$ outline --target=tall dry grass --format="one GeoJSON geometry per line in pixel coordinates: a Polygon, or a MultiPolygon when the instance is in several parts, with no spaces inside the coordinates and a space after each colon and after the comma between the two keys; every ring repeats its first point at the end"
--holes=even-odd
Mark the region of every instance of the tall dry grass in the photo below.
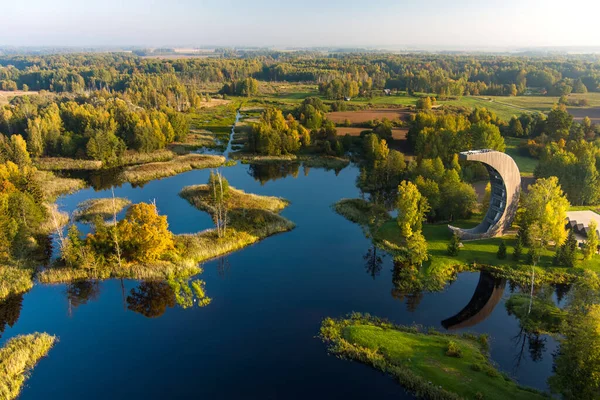
{"type": "Polygon", "coordinates": [[[48,284],[65,283],[80,280],[119,278],[142,280],[164,280],[171,276],[186,278],[199,274],[203,271],[193,260],[187,259],[174,262],[168,261],[160,261],[149,264],[145,264],[123,263],[121,267],[116,263],[100,268],[88,268],[56,267],[48,268],[42,271],[38,275],[39,283],[48,284]]]}
{"type": "MultiPolygon", "coordinates": [[[[240,209],[256,209],[265,210],[273,212],[279,212],[289,205],[288,201],[279,197],[250,194],[230,186],[226,207],[231,210],[240,209]]],[[[209,203],[211,194],[208,185],[196,185],[184,187],[180,193],[180,196],[185,199],[197,208],[210,212],[211,207],[209,203]]]]}
{"type": "Polygon", "coordinates": [[[142,153],[133,151],[129,151],[122,155],[120,161],[120,166],[125,166],[155,162],[162,162],[169,161],[175,158],[176,154],[168,149],[163,149],[152,152],[146,153],[142,153]]]}
{"type": "Polygon", "coordinates": [[[34,272],[32,268],[4,265],[0,265],[0,300],[4,299],[10,295],[23,293],[29,291],[33,286],[33,281],[32,277],[34,272]]]}
{"type": "Polygon", "coordinates": [[[59,177],[48,171],[40,171],[38,170],[35,175],[35,179],[40,183],[44,197],[47,201],[52,202],[59,196],[75,192],[86,187],[86,182],[80,179],[59,177]]]}
{"type": "Polygon", "coordinates": [[[144,164],[131,167],[124,170],[120,176],[121,180],[135,184],[140,184],[148,182],[152,180],[172,176],[195,169],[214,168],[221,166],[225,161],[225,157],[213,155],[192,154],[179,156],[170,161],[144,164]]]}
{"type": "Polygon", "coordinates": [[[114,212],[118,213],[120,212],[131,204],[130,200],[123,198],[99,198],[95,199],[89,199],[82,202],[77,206],[77,208],[73,214],[75,221],[91,222],[98,216],[104,220],[107,220],[113,217],[114,212]]]}
{"type": "Polygon", "coordinates": [[[57,340],[55,336],[52,336],[45,333],[36,333],[32,334],[18,336],[10,339],[0,351],[0,398],[4,400],[9,400],[16,399],[19,395],[25,381],[33,369],[40,359],[46,356],[57,340]]]}
{"type": "Polygon", "coordinates": [[[42,158],[38,158],[34,160],[34,165],[39,169],[49,171],[72,170],[100,170],[103,166],[102,161],[77,159],[54,157],[46,157],[42,158]]]}

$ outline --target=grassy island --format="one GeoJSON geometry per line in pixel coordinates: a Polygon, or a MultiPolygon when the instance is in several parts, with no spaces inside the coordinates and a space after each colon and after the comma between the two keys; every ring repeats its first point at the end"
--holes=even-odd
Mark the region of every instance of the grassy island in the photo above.
{"type": "Polygon", "coordinates": [[[79,204],[74,214],[74,219],[77,221],[88,222],[92,222],[99,216],[103,221],[113,217],[114,213],[119,213],[132,203],[129,200],[124,198],[98,198],[96,199],[89,199],[79,204]]]}
{"type": "MultiPolygon", "coordinates": [[[[62,257],[56,265],[40,272],[38,278],[41,283],[57,283],[88,279],[124,278],[158,280],[185,279],[203,272],[198,263],[238,250],[274,234],[291,230],[295,225],[277,213],[289,204],[286,200],[274,197],[249,194],[237,189],[228,187],[228,193],[224,205],[227,210],[227,226],[220,235],[215,228],[195,234],[174,235],[169,231],[166,216],[160,216],[153,204],[140,203],[129,206],[125,218],[119,221],[116,226],[104,223],[104,217],[111,217],[113,210],[112,199],[98,199],[82,204],[76,218],[89,220],[96,215],[102,218],[93,218],[94,232],[82,239],[76,226],[72,225],[62,247],[62,257]]],[[[208,184],[185,187],[180,195],[197,208],[214,216],[216,211],[208,184]]],[[[126,199],[114,199],[122,209],[129,204],[126,199]]]]}
{"type": "Polygon", "coordinates": [[[489,360],[487,354],[487,337],[483,336],[442,334],[434,331],[424,332],[417,327],[398,326],[386,321],[366,315],[352,314],[346,318],[340,319],[327,318],[323,321],[320,332],[320,338],[327,343],[331,353],[344,358],[364,363],[395,377],[402,386],[419,397],[431,399],[544,399],[546,395],[529,388],[521,387],[506,375],[499,372],[489,360]]]}
{"type": "MultiPolygon", "coordinates": [[[[282,210],[290,203],[286,200],[276,197],[249,194],[230,186],[229,193],[225,206],[228,210],[229,226],[221,238],[214,229],[191,235],[177,235],[177,241],[187,249],[187,255],[200,262],[238,250],[274,234],[289,231],[295,227],[294,223],[279,215],[278,212],[282,210]]],[[[186,186],[179,195],[188,201],[195,207],[212,215],[216,212],[211,200],[209,185],[186,186]]]]}
{"type": "Polygon", "coordinates": [[[19,396],[22,387],[30,372],[35,366],[41,358],[45,357],[53,346],[57,339],[45,333],[34,333],[34,334],[18,336],[10,339],[0,351],[0,398],[8,400],[15,399],[19,396]]]}

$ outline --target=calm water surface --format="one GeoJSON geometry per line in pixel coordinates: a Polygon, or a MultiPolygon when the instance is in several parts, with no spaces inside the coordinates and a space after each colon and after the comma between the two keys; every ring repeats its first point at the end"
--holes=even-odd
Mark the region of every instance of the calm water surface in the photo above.
{"type": "MultiPolygon", "coordinates": [[[[327,316],[341,316],[353,311],[370,313],[403,324],[417,323],[444,331],[442,322],[460,312],[476,295],[471,308],[452,320],[457,326],[474,325],[457,330],[489,334],[491,338],[491,356],[502,370],[514,375],[523,384],[546,390],[546,379],[551,375],[552,357],[557,345],[551,338],[527,338],[520,330],[518,321],[506,312],[503,302],[511,293],[504,281],[493,291],[480,284],[480,273],[463,273],[442,292],[426,294],[409,302],[392,296],[392,258],[385,256],[379,272],[366,269],[364,257],[372,246],[359,227],[333,212],[330,206],[339,199],[361,196],[355,185],[358,169],[349,166],[340,172],[300,168],[297,175],[273,180],[260,168],[239,165],[222,170],[233,186],[252,193],[281,196],[290,200],[292,204],[281,213],[298,225],[293,231],[275,236],[221,259],[206,263],[201,278],[206,281],[206,292],[214,301],[205,308],[182,309],[174,304],[163,286],[135,281],[110,280],[96,284],[36,286],[22,298],[18,319],[19,299],[14,299],[0,315],[11,315],[2,335],[1,343],[12,336],[39,331],[57,335],[61,340],[35,369],[20,399],[245,398],[411,398],[390,378],[366,366],[328,356],[324,345],[316,338],[321,320],[327,316]],[[488,305],[485,317],[477,312],[491,295],[499,300],[495,307],[488,305]]],[[[136,202],[155,200],[160,212],[167,215],[173,233],[193,233],[213,226],[210,217],[192,207],[177,195],[184,186],[207,182],[209,171],[193,171],[135,188],[128,184],[115,188],[115,195],[136,202]]],[[[60,199],[61,209],[72,211],[80,201],[93,197],[110,197],[110,190],[96,191],[90,188],[60,199]]]]}

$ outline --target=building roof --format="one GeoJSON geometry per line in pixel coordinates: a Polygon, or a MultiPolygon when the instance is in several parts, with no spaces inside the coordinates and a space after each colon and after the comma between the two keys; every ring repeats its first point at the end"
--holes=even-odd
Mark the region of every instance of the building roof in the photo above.
{"type": "Polygon", "coordinates": [[[567,212],[567,218],[569,227],[574,228],[577,233],[585,233],[587,235],[589,224],[592,220],[595,221],[598,227],[598,233],[600,236],[600,215],[590,210],[586,210],[584,211],[573,211],[567,212]]]}

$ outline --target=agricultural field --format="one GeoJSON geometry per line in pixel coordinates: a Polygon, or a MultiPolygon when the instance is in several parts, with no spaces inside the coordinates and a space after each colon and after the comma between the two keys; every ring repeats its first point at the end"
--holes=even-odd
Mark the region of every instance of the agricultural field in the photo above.
{"type": "Polygon", "coordinates": [[[600,123],[600,107],[577,108],[569,107],[568,109],[569,113],[573,116],[576,121],[579,121],[588,116],[592,122],[597,124],[600,123]]]}
{"type": "Polygon", "coordinates": [[[20,91],[0,91],[0,106],[2,106],[9,103],[12,98],[22,96],[31,95],[35,95],[39,93],[35,91],[22,91],[18,90],[20,91]]]}
{"type": "Polygon", "coordinates": [[[405,109],[374,109],[372,110],[348,111],[331,112],[327,114],[327,118],[337,124],[342,124],[347,121],[353,124],[358,124],[376,120],[380,120],[387,119],[391,121],[397,119],[406,120],[411,113],[411,112],[405,109]]]}
{"type": "MultiPolygon", "coordinates": [[[[347,133],[351,136],[360,136],[361,132],[370,130],[368,128],[356,127],[336,127],[338,136],[345,136],[347,133]]],[[[408,132],[408,129],[402,128],[392,128],[392,136],[394,140],[406,140],[406,136],[408,132]]]]}

